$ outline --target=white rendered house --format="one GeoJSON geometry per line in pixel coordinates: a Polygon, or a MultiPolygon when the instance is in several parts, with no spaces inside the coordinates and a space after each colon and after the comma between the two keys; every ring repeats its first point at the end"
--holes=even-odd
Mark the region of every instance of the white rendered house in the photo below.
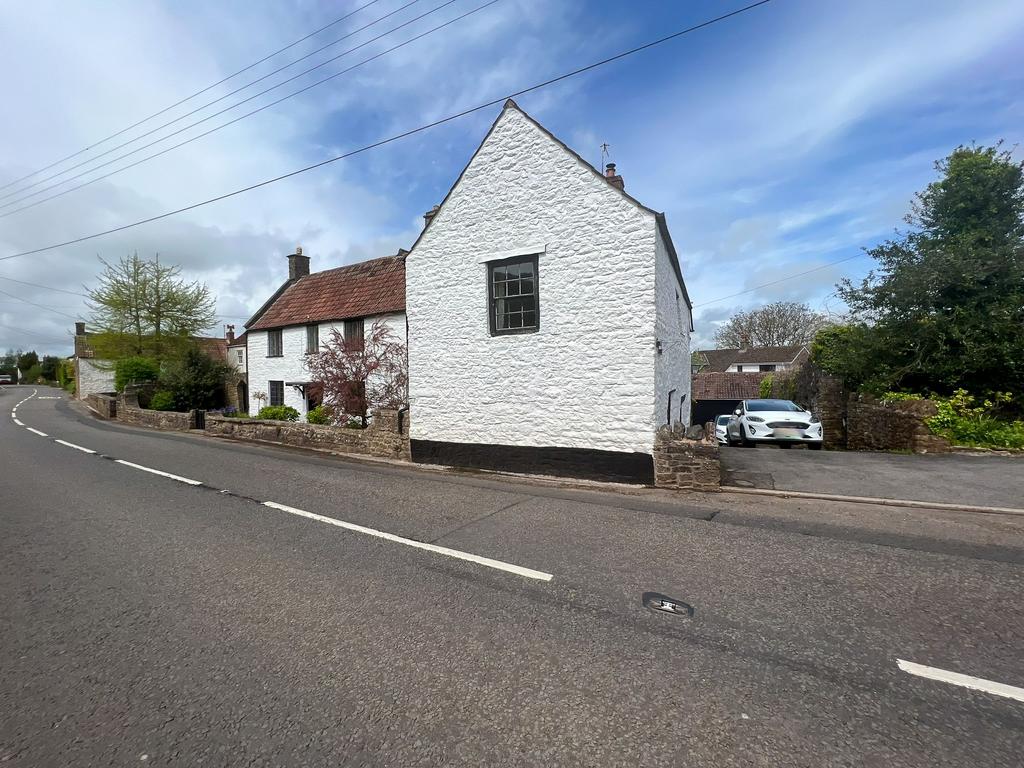
{"type": "Polygon", "coordinates": [[[631,198],[612,164],[603,175],[509,100],[441,205],[427,215],[428,223],[406,259],[406,308],[408,316],[412,456],[414,460],[487,468],[650,481],[653,477],[652,454],[656,430],[664,424],[689,421],[691,304],[664,216],[631,198]]]}
{"type": "Polygon", "coordinates": [[[322,400],[304,364],[306,352],[317,350],[336,329],[350,338],[364,338],[378,320],[388,323],[396,337],[405,340],[405,252],[310,274],[308,258],[299,247],[295,254],[289,255],[289,278],[247,323],[245,358],[250,412],[255,415],[261,405],[285,405],[295,408],[302,418],[322,400]],[[261,403],[254,397],[259,392],[268,398],[261,403]]]}

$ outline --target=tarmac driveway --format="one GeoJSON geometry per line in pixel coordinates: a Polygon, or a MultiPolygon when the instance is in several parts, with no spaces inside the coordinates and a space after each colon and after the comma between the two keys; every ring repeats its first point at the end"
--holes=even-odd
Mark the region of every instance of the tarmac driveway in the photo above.
{"type": "Polygon", "coordinates": [[[1024,507],[1024,457],[967,454],[917,455],[871,452],[780,450],[772,446],[762,446],[755,449],[721,447],[723,484],[772,489],[1004,507],[1024,507]]]}

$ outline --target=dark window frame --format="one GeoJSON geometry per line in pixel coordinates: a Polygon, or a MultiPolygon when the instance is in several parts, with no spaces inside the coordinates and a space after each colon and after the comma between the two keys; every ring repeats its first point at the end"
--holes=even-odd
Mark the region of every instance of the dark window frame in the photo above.
{"type": "Polygon", "coordinates": [[[271,406],[284,406],[284,388],[285,382],[282,380],[268,380],[268,404],[271,406]],[[275,398],[274,394],[275,390],[275,385],[280,385],[280,402],[275,403],[275,398]]]}
{"type": "Polygon", "coordinates": [[[308,324],[305,326],[306,334],[306,353],[314,353],[319,351],[319,324],[308,324]]]}
{"type": "Polygon", "coordinates": [[[283,329],[267,330],[267,357],[283,357],[283,329]],[[276,349],[277,348],[276,354],[274,351],[275,344],[273,343],[272,339],[277,339],[276,349]]]}
{"type": "Polygon", "coordinates": [[[525,254],[486,262],[486,272],[488,299],[489,332],[491,336],[514,335],[539,332],[540,328],[539,271],[539,254],[525,254]],[[500,267],[528,262],[532,264],[534,285],[533,290],[535,321],[533,326],[521,328],[498,328],[496,321],[496,310],[498,298],[494,295],[494,270],[500,267]]]}
{"type": "Polygon", "coordinates": [[[350,348],[350,351],[361,351],[365,349],[365,318],[355,318],[343,320],[343,334],[346,346],[350,348]],[[352,342],[356,342],[354,346],[352,342]]]}

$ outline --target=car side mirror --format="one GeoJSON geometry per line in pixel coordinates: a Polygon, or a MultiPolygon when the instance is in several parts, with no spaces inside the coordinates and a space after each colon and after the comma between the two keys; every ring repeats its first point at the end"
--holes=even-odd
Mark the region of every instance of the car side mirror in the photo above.
{"type": "Polygon", "coordinates": [[[738,409],[734,411],[734,415],[736,416],[740,416],[742,415],[742,411],[739,409],[738,409]]]}

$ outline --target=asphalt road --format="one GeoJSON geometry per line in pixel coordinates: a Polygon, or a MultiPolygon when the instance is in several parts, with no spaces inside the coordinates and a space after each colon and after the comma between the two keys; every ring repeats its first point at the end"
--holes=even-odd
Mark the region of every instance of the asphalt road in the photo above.
{"type": "Polygon", "coordinates": [[[152,432],[92,420],[65,400],[28,399],[10,413],[32,388],[0,388],[0,761],[10,765],[571,766],[1020,766],[1024,735],[1024,701],[901,672],[898,659],[1024,688],[1024,520],[862,508],[561,489],[521,482],[364,464],[288,450],[152,432]],[[645,591],[658,591],[693,605],[693,617],[655,612],[640,604],[645,591]],[[114,462],[114,458],[200,482],[197,486],[114,462]],[[263,505],[268,501],[321,519],[263,505]],[[338,519],[373,531],[337,527],[338,519]]]}
{"type": "Polygon", "coordinates": [[[773,446],[763,445],[756,448],[723,447],[721,453],[725,478],[729,484],[797,491],[997,507],[1024,508],[1024,457],[993,454],[937,454],[917,455],[876,452],[780,450],[773,446]]]}

